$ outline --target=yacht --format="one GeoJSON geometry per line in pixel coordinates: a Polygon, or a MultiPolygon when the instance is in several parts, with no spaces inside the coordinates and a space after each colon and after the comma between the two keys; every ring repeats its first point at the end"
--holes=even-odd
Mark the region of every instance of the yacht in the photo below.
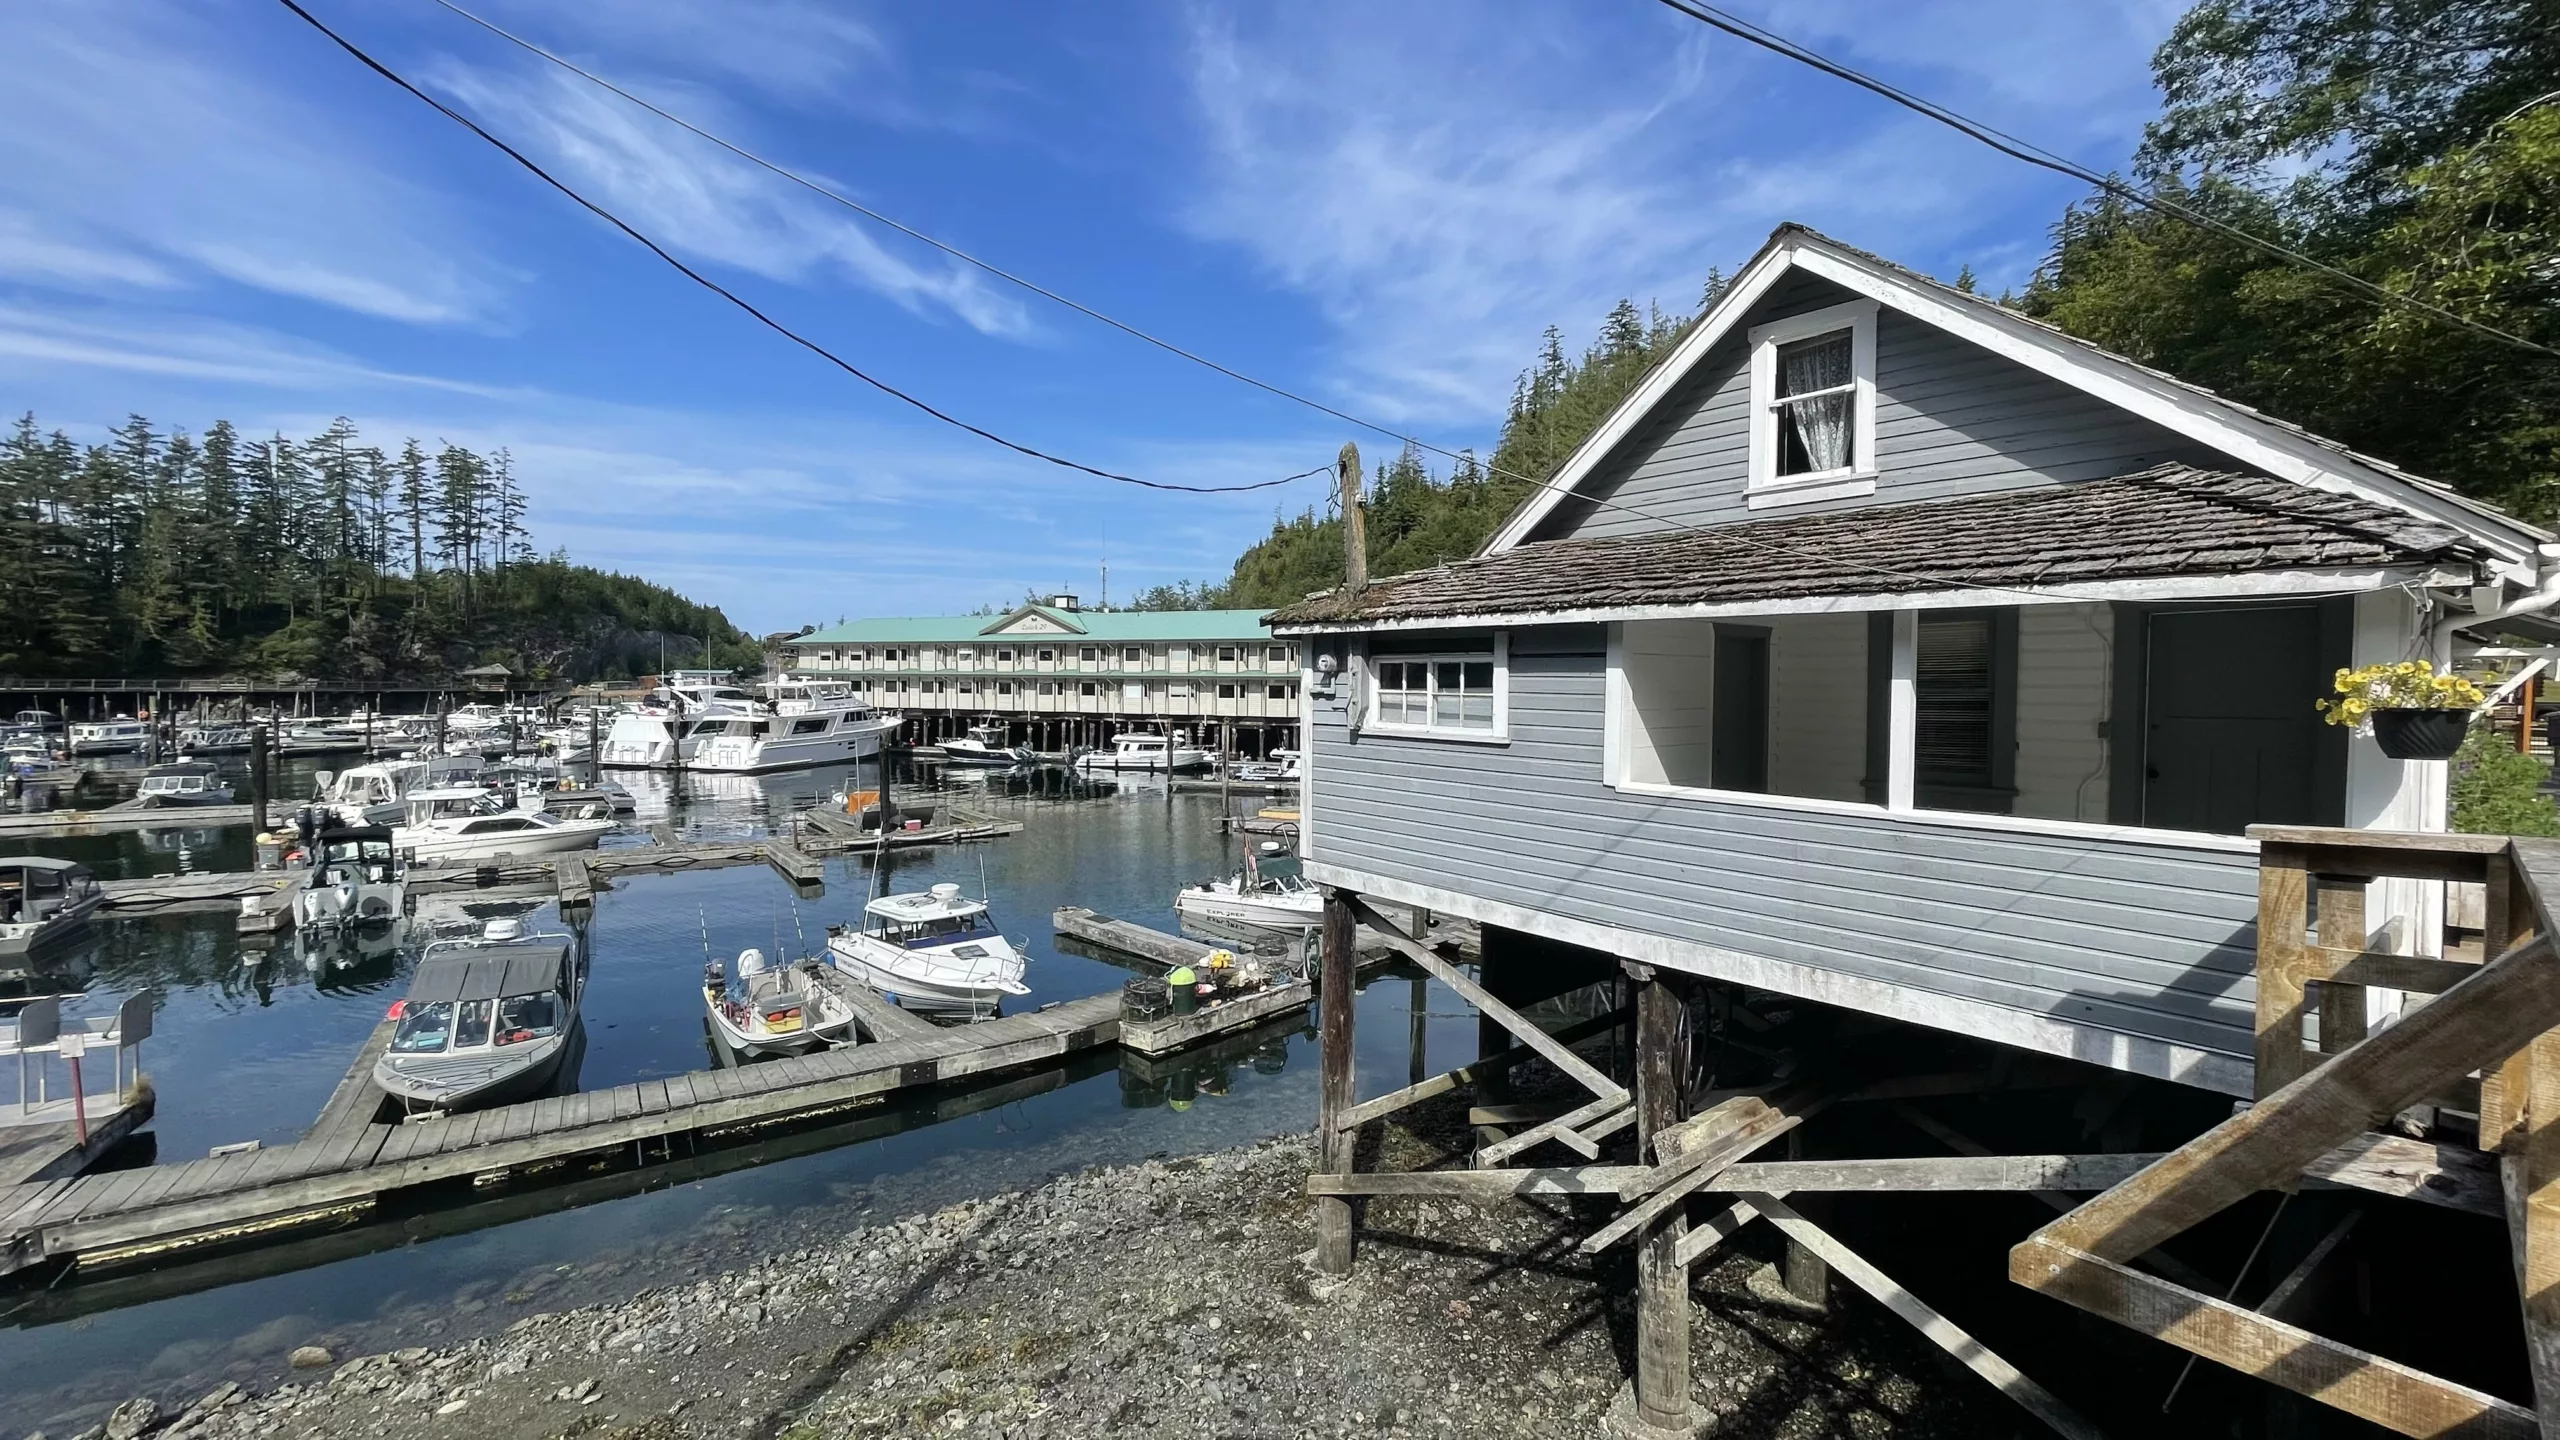
{"type": "Polygon", "coordinates": [[[1229,766],[1229,774],[1238,781],[1268,783],[1297,781],[1303,778],[1300,763],[1300,752],[1285,748],[1273,750],[1267,758],[1260,760],[1237,760],[1229,766]]]}
{"type": "Polygon", "coordinates": [[[252,736],[251,727],[245,723],[222,722],[183,727],[177,737],[177,749],[182,754],[208,754],[245,753],[251,748],[252,736]]]}
{"type": "Polygon", "coordinates": [[[1029,763],[1036,757],[1029,747],[1006,745],[1005,726],[990,723],[971,726],[965,738],[943,742],[942,748],[944,764],[1000,768],[1029,763]]]}
{"type": "Polygon", "coordinates": [[[727,717],[763,715],[768,708],[734,683],[730,671],[676,671],[638,709],[617,716],[608,729],[596,759],[602,767],[681,769],[693,758],[704,736],[722,731],[727,717]]]}
{"type": "Polygon", "coordinates": [[[706,735],[685,766],[693,771],[745,773],[853,761],[878,755],[883,736],[898,727],[899,717],[875,715],[847,681],[784,679],[766,686],[771,702],[766,714],[730,716],[717,731],[706,735]]]}
{"type": "Polygon", "coordinates": [[[593,848],[615,825],[610,818],[565,818],[536,809],[502,808],[488,792],[476,787],[413,789],[406,798],[406,822],[392,833],[394,848],[410,862],[476,861],[512,856],[547,854],[593,848]]]}
{"type": "Polygon", "coordinates": [[[102,754],[135,752],[144,749],[152,737],[152,722],[131,718],[119,718],[111,720],[73,723],[68,730],[69,751],[73,754],[102,754]]]}
{"type": "Polygon", "coordinates": [[[1087,771],[1169,772],[1202,768],[1212,763],[1206,751],[1190,745],[1186,733],[1177,731],[1170,735],[1132,731],[1115,736],[1110,749],[1089,751],[1077,757],[1075,767],[1087,771]]]}
{"type": "Polygon", "coordinates": [[[430,768],[424,761],[399,760],[360,764],[334,775],[318,772],[315,801],[338,825],[349,826],[395,824],[406,816],[406,794],[429,782],[430,768]]]}
{"type": "Polygon", "coordinates": [[[1321,924],[1323,904],[1320,889],[1305,882],[1298,859],[1277,842],[1265,842],[1247,855],[1244,867],[1234,875],[1188,886],[1176,894],[1176,915],[1186,919],[1298,932],[1321,924]]]}
{"type": "Polygon", "coordinates": [[[233,792],[212,763],[205,761],[181,761],[149,767],[141,780],[136,797],[138,803],[153,806],[227,805],[232,802],[233,792]]]}
{"type": "Polygon", "coordinates": [[[451,1111],[504,1104],[542,1094],[554,1085],[578,1038],[582,981],[568,936],[525,934],[517,920],[490,921],[479,939],[431,942],[418,961],[407,996],[390,1008],[395,1031],[372,1074],[376,1084],[408,1111],[451,1111]]]}
{"type": "Polygon", "coordinates": [[[323,828],[315,839],[316,857],[301,893],[296,897],[297,919],[305,927],[388,924],[406,910],[405,879],[394,845],[392,829],[380,826],[323,828]]]}
{"type": "Polygon", "coordinates": [[[770,966],[761,951],[751,948],[738,955],[733,970],[715,961],[705,967],[703,991],[707,1019],[725,1044],[740,1055],[797,1054],[825,1045],[853,1044],[856,1012],[832,987],[816,960],[804,958],[780,967],[770,966]]]}
{"type": "Polygon", "coordinates": [[[39,856],[0,857],[0,957],[21,957],[80,931],[104,899],[88,867],[76,862],[39,856]]]}
{"type": "Polygon", "coordinates": [[[958,884],[942,883],[925,892],[890,895],[868,902],[861,928],[838,924],[829,929],[828,959],[837,969],[849,972],[893,1000],[915,1009],[991,1009],[1007,996],[1026,995],[1024,955],[996,929],[985,900],[964,899],[958,884]]]}

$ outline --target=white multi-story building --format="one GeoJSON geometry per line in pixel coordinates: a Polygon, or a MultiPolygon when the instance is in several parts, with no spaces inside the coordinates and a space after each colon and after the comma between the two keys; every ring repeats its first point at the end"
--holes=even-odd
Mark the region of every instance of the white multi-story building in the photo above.
{"type": "Polygon", "coordinates": [[[1252,755],[1295,743],[1299,713],[1300,653],[1296,641],[1271,636],[1258,610],[1087,611],[1064,595],[999,616],[866,619],[824,628],[787,643],[792,674],[850,678],[873,707],[911,716],[907,740],[922,743],[957,735],[976,722],[1004,721],[1013,740],[1044,749],[1103,744],[1123,728],[1186,729],[1196,740],[1252,755]]]}

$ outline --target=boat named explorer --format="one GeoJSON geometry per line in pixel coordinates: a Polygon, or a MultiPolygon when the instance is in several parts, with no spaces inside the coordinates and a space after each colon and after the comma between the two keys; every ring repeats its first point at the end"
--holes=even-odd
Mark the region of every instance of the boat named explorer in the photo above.
{"type": "Polygon", "coordinates": [[[771,701],[769,714],[733,717],[703,739],[685,767],[694,771],[744,773],[857,761],[878,755],[883,736],[901,724],[900,717],[875,715],[867,703],[856,696],[850,683],[840,680],[783,679],[766,686],[771,701]]]}
{"type": "Polygon", "coordinates": [[[1298,859],[1277,842],[1267,841],[1248,853],[1244,868],[1232,876],[1191,885],[1178,892],[1175,902],[1176,914],[1184,919],[1294,931],[1322,925],[1322,893],[1304,880],[1298,859]]]}

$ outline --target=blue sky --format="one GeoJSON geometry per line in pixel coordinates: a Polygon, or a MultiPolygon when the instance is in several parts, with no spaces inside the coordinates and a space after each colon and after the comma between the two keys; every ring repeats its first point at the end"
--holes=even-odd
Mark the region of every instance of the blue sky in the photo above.
{"type": "MultiPolygon", "coordinates": [[[[473,8],[699,123],[949,241],[1233,366],[1450,446],[1490,446],[1513,380],[1549,323],[1580,343],[1618,296],[1689,309],[1710,266],[1731,270],[1787,219],[1948,277],[1969,262],[1991,288],[2023,281],[2072,186],[1642,0],[884,5],[793,0],[490,0],[473,8]]],[[[1275,513],[1320,502],[1319,480],[1241,497],[1160,496],[1027,462],[894,404],[755,325],[340,53],[270,0],[22,0],[0,30],[0,406],[91,439],[132,411],[197,430],[214,418],[300,435],[346,413],[378,444],[409,436],[515,451],[538,543],[671,584],[759,632],[850,616],[961,611],[1038,588],[1126,594],[1155,581],[1217,577],[1275,513]]],[[[1192,484],[1243,484],[1325,464],[1346,437],[1381,459],[1393,444],[1169,358],[794,189],[420,0],[304,0],[353,39],[741,293],[873,372],[975,422],[1096,465],[1192,484]]],[[[2122,165],[2155,105],[2146,60],[2182,7],[2148,0],[1740,3],[1758,21],[2097,167],[2122,165]]]]}

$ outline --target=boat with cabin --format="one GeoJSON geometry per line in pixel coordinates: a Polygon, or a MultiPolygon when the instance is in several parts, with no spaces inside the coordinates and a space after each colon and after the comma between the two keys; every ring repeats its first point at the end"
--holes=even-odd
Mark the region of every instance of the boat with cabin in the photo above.
{"type": "Polygon", "coordinates": [[[684,768],[704,772],[748,773],[855,761],[878,755],[883,737],[901,723],[898,717],[876,715],[846,680],[783,679],[766,686],[769,702],[763,714],[730,716],[717,731],[706,734],[684,768]]]}
{"type": "Polygon", "coordinates": [[[370,825],[353,827],[335,826],[320,830],[314,840],[314,860],[301,892],[296,898],[297,920],[305,927],[388,924],[406,911],[405,874],[389,827],[370,825]]]}
{"type": "Polygon", "coordinates": [[[1243,867],[1231,876],[1200,882],[1182,889],[1175,898],[1176,914],[1183,919],[1297,932],[1323,923],[1321,890],[1305,881],[1298,858],[1279,842],[1266,840],[1248,852],[1243,867]]]}
{"type": "Polygon", "coordinates": [[[234,792],[214,764],[208,761],[185,760],[151,766],[145,771],[135,797],[138,804],[156,807],[175,807],[231,804],[234,792]]]}
{"type": "Polygon", "coordinates": [[[1004,768],[1031,763],[1037,757],[1029,747],[1007,744],[1006,727],[995,722],[972,725],[964,738],[944,742],[941,748],[943,762],[951,765],[996,768],[1004,768]]]}
{"type": "Polygon", "coordinates": [[[780,966],[771,965],[759,949],[743,950],[731,967],[714,960],[705,966],[703,994],[707,1020],[726,1047],[742,1056],[799,1054],[824,1046],[855,1043],[855,1010],[834,988],[817,960],[804,957],[780,966]]]}
{"type": "Polygon", "coordinates": [[[253,735],[249,724],[234,722],[216,722],[187,726],[179,730],[175,746],[181,755],[245,753],[251,749],[253,735]]]}
{"type": "Polygon", "coordinates": [[[567,818],[538,809],[505,806],[483,788],[459,787],[413,789],[407,797],[405,822],[393,831],[394,848],[410,863],[484,860],[510,856],[551,854],[593,848],[616,824],[609,818],[567,818]]]}
{"type": "Polygon", "coordinates": [[[1075,767],[1083,771],[1168,773],[1207,767],[1213,762],[1208,752],[1188,743],[1189,736],[1180,730],[1167,734],[1130,730],[1114,737],[1110,748],[1087,751],[1076,758],[1075,767]]]}
{"type": "Polygon", "coordinates": [[[861,926],[837,925],[829,927],[828,961],[910,1009],[988,1011],[1008,996],[1027,995],[1025,956],[997,929],[986,902],[964,898],[957,883],[933,885],[929,891],[885,896],[868,902],[861,926]]]}
{"type": "Polygon", "coordinates": [[[406,816],[406,794],[431,782],[429,764],[411,759],[361,763],[339,773],[319,772],[315,775],[315,803],[341,826],[383,825],[396,824],[406,816]]]}
{"type": "Polygon", "coordinates": [[[76,755],[130,753],[142,750],[150,743],[153,731],[151,721],[125,717],[102,721],[76,722],[68,730],[68,752],[76,755]]]}
{"type": "Polygon", "coordinates": [[[88,866],[74,861],[41,856],[0,856],[0,958],[23,956],[65,940],[84,929],[91,915],[105,900],[88,866]]]}
{"type": "Polygon", "coordinates": [[[672,672],[637,708],[614,717],[595,759],[602,767],[680,769],[695,755],[704,736],[720,732],[727,717],[764,714],[767,707],[735,683],[733,671],[683,670],[672,672]]]}
{"type": "Polygon", "coordinates": [[[525,933],[517,920],[495,920],[475,939],[434,941],[427,946],[412,975],[409,993],[390,1008],[395,1030],[372,1074],[376,1084],[406,1111],[457,1111],[503,1104],[544,1094],[558,1079],[579,1035],[582,977],[568,936],[525,933]]]}

